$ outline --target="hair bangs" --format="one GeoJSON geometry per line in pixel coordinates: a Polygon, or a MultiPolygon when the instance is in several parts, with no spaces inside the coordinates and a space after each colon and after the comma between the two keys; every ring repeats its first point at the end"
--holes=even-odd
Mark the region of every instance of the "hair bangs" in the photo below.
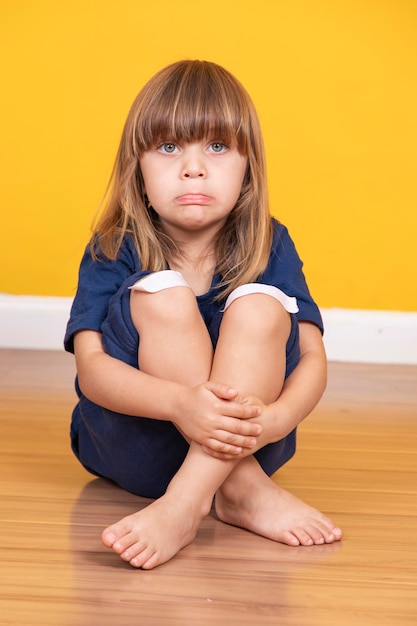
{"type": "Polygon", "coordinates": [[[157,88],[148,89],[142,103],[141,114],[137,122],[137,136],[139,153],[146,151],[160,142],[167,141],[188,143],[205,139],[220,141],[228,145],[236,145],[241,154],[248,156],[250,137],[247,95],[238,81],[221,67],[201,61],[195,61],[185,65],[181,63],[166,76],[164,70],[153,79],[159,83],[157,88]]]}

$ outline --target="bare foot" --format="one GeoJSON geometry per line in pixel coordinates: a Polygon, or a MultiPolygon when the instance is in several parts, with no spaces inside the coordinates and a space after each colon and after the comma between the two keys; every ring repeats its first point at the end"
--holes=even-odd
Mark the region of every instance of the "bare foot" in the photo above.
{"type": "Polygon", "coordinates": [[[305,546],[329,544],[341,539],[342,531],[329,519],[319,512],[276,484],[262,472],[264,478],[257,477],[257,486],[246,485],[243,491],[227,482],[223,486],[216,495],[215,506],[218,517],[224,522],[241,527],[270,539],[292,546],[305,546]]]}
{"type": "Polygon", "coordinates": [[[187,503],[181,498],[171,495],[167,493],[144,509],[126,517],[103,531],[102,540],[105,546],[111,548],[124,560],[129,562],[132,566],[145,569],[151,569],[169,560],[194,539],[199,525],[204,515],[196,508],[196,504],[191,502],[187,503]]]}

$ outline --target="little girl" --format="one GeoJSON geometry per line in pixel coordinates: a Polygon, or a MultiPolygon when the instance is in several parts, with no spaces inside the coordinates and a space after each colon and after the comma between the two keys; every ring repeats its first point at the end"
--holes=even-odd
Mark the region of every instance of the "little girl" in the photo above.
{"type": "Polygon", "coordinates": [[[263,142],[257,114],[245,89],[228,71],[209,61],[181,61],[164,68],[147,83],[134,101],[124,128],[104,211],[97,223],[81,263],[78,287],[65,337],[65,349],[75,352],[79,401],[73,413],[71,433],[73,451],[86,469],[136,494],[155,499],[150,505],[105,529],[101,541],[134,567],[150,569],[167,561],[194,539],[202,518],[208,514],[214,501],[218,519],[291,546],[331,543],[341,538],[341,530],[330,520],[277,485],[269,477],[294,455],[296,426],[314,409],[326,385],[326,360],[322,340],[322,319],[306,285],[300,260],[285,227],[269,216],[263,142]]]}

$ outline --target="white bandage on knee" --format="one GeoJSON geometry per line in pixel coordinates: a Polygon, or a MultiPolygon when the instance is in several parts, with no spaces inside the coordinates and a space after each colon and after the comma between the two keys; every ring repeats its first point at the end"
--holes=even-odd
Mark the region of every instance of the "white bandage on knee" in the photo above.
{"type": "Polygon", "coordinates": [[[280,302],[287,312],[292,313],[297,313],[299,310],[296,298],[288,296],[278,288],[273,286],[259,283],[249,283],[238,287],[231,292],[227,299],[224,307],[224,311],[228,308],[233,301],[240,297],[247,295],[259,293],[271,296],[280,302]]]}
{"type": "Polygon", "coordinates": [[[130,289],[138,291],[142,291],[150,293],[154,293],[166,289],[173,287],[182,286],[190,287],[190,286],[183,277],[181,273],[173,270],[163,270],[148,275],[138,281],[131,286],[130,289]]]}

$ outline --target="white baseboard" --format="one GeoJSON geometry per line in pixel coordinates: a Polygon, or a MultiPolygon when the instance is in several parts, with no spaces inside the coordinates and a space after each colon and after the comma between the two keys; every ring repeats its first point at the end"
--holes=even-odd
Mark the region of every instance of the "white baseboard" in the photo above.
{"type": "MultiPolygon", "coordinates": [[[[373,311],[338,309],[322,309],[325,326],[325,342],[328,358],[332,361],[397,364],[417,364],[417,312],[373,311]]],[[[58,297],[15,296],[0,293],[0,348],[35,349],[61,350],[63,337],[70,310],[72,298],[58,297]]]]}
{"type": "Polygon", "coordinates": [[[332,361],[371,363],[417,365],[417,312],[377,311],[341,309],[321,309],[325,330],[324,338],[328,359],[332,361]]]}
{"type": "Polygon", "coordinates": [[[63,297],[17,296],[5,294],[0,294],[0,348],[35,349],[55,350],[63,349],[63,338],[70,311],[72,299],[63,297]]]}

